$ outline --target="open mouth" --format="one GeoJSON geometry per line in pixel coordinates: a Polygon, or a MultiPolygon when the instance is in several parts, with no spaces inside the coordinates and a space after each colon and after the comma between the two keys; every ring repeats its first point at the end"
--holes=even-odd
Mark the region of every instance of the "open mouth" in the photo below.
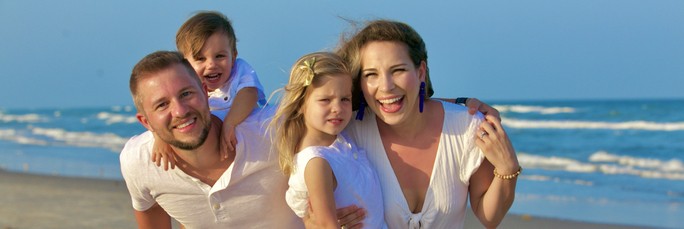
{"type": "Polygon", "coordinates": [[[190,119],[185,122],[175,126],[174,128],[182,131],[183,130],[190,126],[196,122],[196,118],[191,118],[193,119],[190,119]]]}
{"type": "Polygon", "coordinates": [[[209,81],[215,81],[219,79],[220,78],[222,74],[220,73],[213,73],[215,74],[210,74],[204,75],[204,78],[209,81]]]}
{"type": "Polygon", "coordinates": [[[377,100],[380,105],[381,111],[391,113],[396,112],[400,109],[401,109],[404,96],[399,96],[401,97],[397,97],[388,99],[377,100]]]}

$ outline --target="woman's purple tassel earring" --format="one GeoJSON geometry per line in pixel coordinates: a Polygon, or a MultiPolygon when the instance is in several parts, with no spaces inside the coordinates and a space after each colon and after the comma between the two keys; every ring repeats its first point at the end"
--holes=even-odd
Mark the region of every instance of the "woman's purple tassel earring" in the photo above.
{"type": "Polygon", "coordinates": [[[420,101],[419,102],[419,110],[422,114],[423,110],[425,97],[426,93],[425,86],[425,82],[421,82],[419,92],[420,101]]]}
{"type": "Polygon", "coordinates": [[[362,99],[360,103],[359,110],[357,111],[356,120],[363,120],[364,113],[366,105],[365,100],[362,99]]]}

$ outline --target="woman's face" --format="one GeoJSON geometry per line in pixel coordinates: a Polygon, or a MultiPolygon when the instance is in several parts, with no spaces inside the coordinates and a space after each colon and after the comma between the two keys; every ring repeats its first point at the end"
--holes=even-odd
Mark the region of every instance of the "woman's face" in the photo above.
{"type": "Polygon", "coordinates": [[[420,82],[425,80],[425,71],[424,62],[419,66],[415,66],[411,60],[408,53],[408,49],[404,43],[389,41],[374,41],[365,45],[361,50],[361,86],[364,97],[368,105],[379,118],[389,125],[395,125],[404,123],[412,118],[418,117],[419,109],[419,90],[420,82]]]}

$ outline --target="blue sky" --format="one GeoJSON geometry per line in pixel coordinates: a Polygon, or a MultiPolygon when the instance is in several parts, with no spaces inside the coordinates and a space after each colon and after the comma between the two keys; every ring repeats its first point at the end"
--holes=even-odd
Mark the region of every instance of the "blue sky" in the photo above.
{"type": "Polygon", "coordinates": [[[385,18],[403,21],[411,25],[422,35],[428,46],[431,76],[436,84],[436,97],[470,96],[489,101],[515,100],[684,98],[684,5],[684,1],[585,0],[453,1],[221,1],[102,1],[68,0],[64,1],[0,0],[0,108],[84,107],[93,106],[132,105],[127,85],[131,68],[144,55],[157,50],[173,50],[176,29],[197,10],[218,10],[232,19],[237,33],[239,54],[254,66],[268,94],[286,82],[288,69],[299,56],[309,52],[333,49],[342,31],[350,26],[338,17],[359,20],[385,18]]]}

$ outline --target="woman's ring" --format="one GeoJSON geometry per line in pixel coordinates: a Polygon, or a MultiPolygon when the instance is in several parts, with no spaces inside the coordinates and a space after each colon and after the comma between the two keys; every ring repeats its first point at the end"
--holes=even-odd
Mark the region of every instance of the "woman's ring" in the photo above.
{"type": "Polygon", "coordinates": [[[342,226],[341,224],[341,229],[347,229],[347,226],[343,224],[342,226]]]}
{"type": "Polygon", "coordinates": [[[483,138],[489,134],[485,131],[482,131],[480,135],[480,138],[483,138]]]}

